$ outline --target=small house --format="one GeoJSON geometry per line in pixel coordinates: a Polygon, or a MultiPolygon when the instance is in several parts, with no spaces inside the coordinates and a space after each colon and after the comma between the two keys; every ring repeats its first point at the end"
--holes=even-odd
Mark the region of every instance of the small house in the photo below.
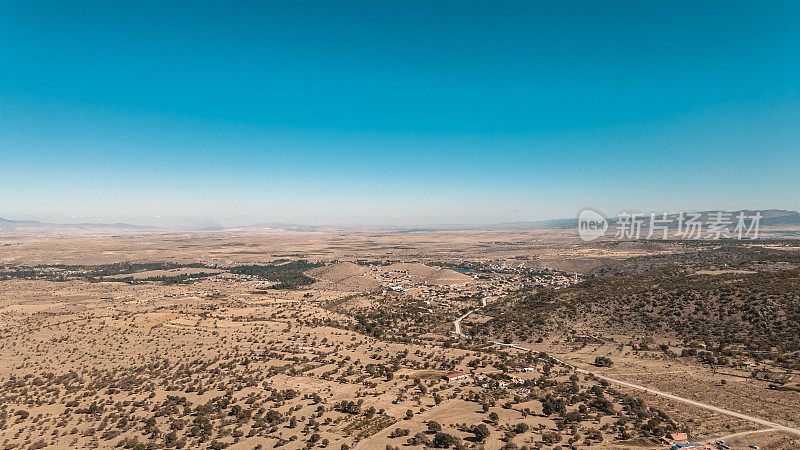
{"type": "Polygon", "coordinates": [[[466,379],[467,377],[466,373],[460,372],[455,372],[445,375],[444,378],[449,382],[457,381],[459,380],[466,379]]]}

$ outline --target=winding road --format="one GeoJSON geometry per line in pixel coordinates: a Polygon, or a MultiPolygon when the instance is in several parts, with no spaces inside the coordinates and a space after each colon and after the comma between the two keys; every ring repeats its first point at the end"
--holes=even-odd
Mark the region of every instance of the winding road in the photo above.
{"type": "MultiPolygon", "coordinates": [[[[550,355],[547,355],[559,364],[580,373],[592,376],[605,381],[619,385],[639,390],[665,398],[729,416],[759,424],[775,430],[784,432],[795,435],[800,436],[800,429],[786,426],[759,418],[694,400],[614,378],[592,371],[580,368],[550,355]]],[[[466,337],[461,330],[461,322],[468,316],[476,311],[474,308],[458,318],[454,320],[455,334],[459,336],[466,337]]],[[[490,340],[492,344],[499,345],[524,351],[537,351],[519,345],[490,340]]]]}
{"type": "Polygon", "coordinates": [[[474,308],[458,318],[454,320],[455,334],[462,337],[466,337],[467,336],[463,334],[461,330],[461,321],[474,312],[476,312],[474,308]]]}

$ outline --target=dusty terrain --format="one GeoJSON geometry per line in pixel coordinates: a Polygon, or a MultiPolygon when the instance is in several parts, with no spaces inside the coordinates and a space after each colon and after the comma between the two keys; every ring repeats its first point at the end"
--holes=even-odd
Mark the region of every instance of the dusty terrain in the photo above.
{"type": "MultiPolygon", "coordinates": [[[[656,336],[644,329],[609,330],[578,320],[519,341],[535,351],[523,352],[491,343],[478,332],[496,322],[520,293],[579,288],[593,270],[618,271],[637,266],[660,267],[666,261],[703,276],[744,276],[769,267],[790,268],[794,260],[772,255],[731,268],[717,259],[697,267],[680,255],[696,250],[688,243],[583,243],[564,230],[524,230],[380,233],[249,232],[58,236],[13,236],[0,238],[0,442],[6,448],[225,448],[419,448],[426,447],[501,448],[668,448],[660,439],[671,432],[686,432],[690,442],[710,443],[722,439],[733,448],[799,448],[800,436],[766,430],[755,424],[577,374],[551,359],[548,354],[580,367],[596,368],[598,356],[614,361],[604,374],[797,428],[800,424],[800,393],[797,367],[768,358],[741,366],[710,365],[682,350],[694,348],[674,336],[656,336]],[[464,337],[454,334],[453,319],[475,309],[462,323],[464,337]],[[462,372],[466,377],[448,382],[443,376],[462,372]]],[[[775,242],[768,251],[789,252],[798,245],[775,242]]],[[[710,248],[717,258],[726,251],[710,248]]]]}

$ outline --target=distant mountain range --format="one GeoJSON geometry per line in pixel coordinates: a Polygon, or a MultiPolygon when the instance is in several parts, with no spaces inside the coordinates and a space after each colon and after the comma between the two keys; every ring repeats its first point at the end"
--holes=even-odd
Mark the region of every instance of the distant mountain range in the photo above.
{"type": "Polygon", "coordinates": [[[8,224],[9,226],[12,224],[30,224],[32,225],[39,224],[42,222],[32,221],[8,220],[1,217],[0,218],[0,226],[8,224]]]}
{"type": "MultiPolygon", "coordinates": [[[[749,217],[753,216],[759,211],[761,215],[760,226],[791,226],[800,225],[800,212],[788,210],[770,209],[772,210],[748,210],[724,211],[730,214],[730,218],[735,221],[737,216],[742,213],[749,217]]],[[[578,224],[578,218],[571,218],[569,219],[561,219],[533,222],[522,222],[514,224],[503,224],[507,226],[520,227],[530,227],[534,228],[538,227],[557,228],[577,228],[578,224]]],[[[699,220],[703,222],[708,222],[717,211],[692,212],[692,214],[700,214],[699,220]]],[[[674,222],[673,226],[677,226],[677,221],[679,214],[668,214],[667,219],[674,222]]],[[[612,225],[618,222],[618,217],[608,217],[607,220],[612,225]]],[[[649,213],[639,216],[649,219],[649,213]]],[[[661,214],[657,214],[657,218],[661,218],[661,214]]]]}
{"type": "Polygon", "coordinates": [[[142,231],[159,229],[156,227],[141,226],[123,223],[88,223],[66,224],[59,224],[28,220],[11,220],[0,217],[0,230],[9,230],[28,231],[30,232],[38,230],[45,232],[68,232],[71,230],[97,230],[101,229],[112,230],[138,230],[142,231]]]}
{"type": "Polygon", "coordinates": [[[762,217],[761,224],[769,226],[794,225],[800,224],[800,212],[796,211],[776,210],[767,210],[762,212],[762,217]],[[772,213],[768,217],[765,213],[772,213]]]}
{"type": "Polygon", "coordinates": [[[4,226],[7,227],[56,227],[79,228],[124,228],[147,229],[154,229],[158,227],[143,226],[124,223],[87,223],[65,224],[58,224],[27,220],[11,220],[0,218],[0,227],[4,226]]]}
{"type": "MultiPolygon", "coordinates": [[[[577,229],[579,219],[571,218],[537,221],[511,222],[485,225],[477,224],[446,224],[416,227],[400,226],[366,226],[350,225],[346,226],[324,225],[319,226],[283,223],[262,223],[238,227],[185,227],[167,228],[119,223],[93,223],[59,224],[28,220],[13,220],[0,218],[0,234],[47,234],[98,233],[109,234],[117,232],[176,232],[180,231],[233,232],[256,232],[266,230],[298,232],[353,232],[362,231],[387,232],[416,232],[500,229],[546,228],[561,229],[577,229]]],[[[772,209],[770,210],[742,210],[729,212],[734,221],[739,212],[751,216],[757,212],[761,212],[760,226],[800,226],[800,211],[772,209]]],[[[705,222],[717,211],[702,211],[699,218],[705,222]]],[[[611,225],[617,223],[617,218],[611,217],[607,219],[611,225]]],[[[677,213],[666,216],[671,220],[676,221],[677,213]]]]}

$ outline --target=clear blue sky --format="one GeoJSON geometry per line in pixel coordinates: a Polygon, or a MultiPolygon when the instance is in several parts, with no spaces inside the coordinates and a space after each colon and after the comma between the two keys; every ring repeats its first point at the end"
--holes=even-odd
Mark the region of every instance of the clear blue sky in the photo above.
{"type": "Polygon", "coordinates": [[[671,2],[637,1],[609,2],[317,2],[27,1],[0,0],[0,217],[58,221],[125,220],[140,223],[246,223],[264,221],[312,223],[487,223],[573,216],[588,205],[604,212],[760,208],[800,209],[800,2],[671,2]]]}

